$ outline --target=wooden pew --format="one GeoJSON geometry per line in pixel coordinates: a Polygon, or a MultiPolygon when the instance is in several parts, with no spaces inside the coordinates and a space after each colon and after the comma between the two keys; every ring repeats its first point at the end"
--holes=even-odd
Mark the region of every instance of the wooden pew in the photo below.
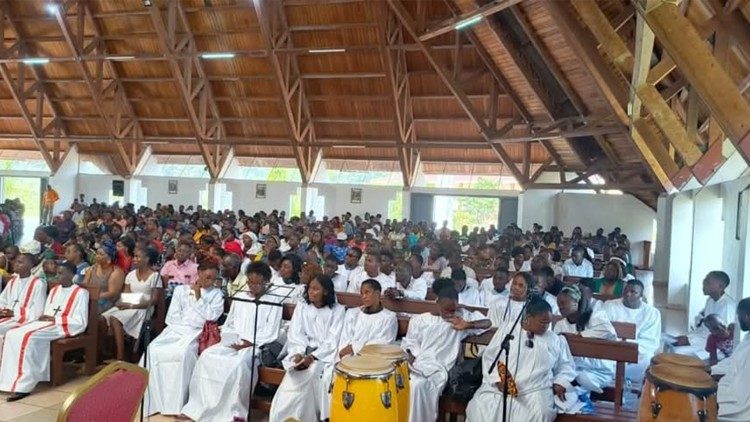
{"type": "Polygon", "coordinates": [[[98,313],[98,302],[100,291],[99,286],[85,285],[80,286],[88,290],[89,294],[89,298],[88,321],[86,330],[81,334],[71,337],[59,339],[51,342],[51,368],[50,381],[53,386],[57,386],[64,383],[63,359],[66,352],[70,351],[83,349],[85,353],[84,375],[92,375],[96,372],[97,356],[98,326],[99,311],[98,313]]]}
{"type": "MultiPolygon", "coordinates": [[[[638,345],[624,340],[635,338],[635,325],[627,323],[614,323],[618,335],[623,341],[614,341],[585,338],[578,336],[567,336],[572,354],[576,356],[604,359],[616,361],[615,389],[609,395],[614,402],[610,407],[607,403],[601,405],[602,415],[561,415],[558,420],[570,421],[587,420],[632,420],[635,416],[632,412],[621,410],[624,380],[625,364],[638,362],[638,345]],[[578,419],[583,416],[588,419],[578,419]]],[[[437,308],[437,304],[433,302],[406,300],[393,300],[383,297],[383,306],[398,314],[398,338],[406,335],[410,315],[429,312],[437,308]]],[[[446,396],[441,396],[439,404],[439,420],[444,420],[446,415],[450,415],[452,420],[465,413],[465,405],[446,396]]],[[[259,367],[259,381],[271,385],[280,385],[285,373],[283,369],[259,367]]],[[[337,293],[338,302],[349,308],[362,305],[361,298],[358,294],[344,293],[337,293]]],[[[488,345],[495,332],[494,327],[480,336],[471,336],[463,341],[467,344],[488,345]]],[[[270,401],[260,397],[254,397],[251,405],[257,410],[270,411],[270,401]]],[[[295,304],[284,304],[283,319],[289,320],[294,313],[295,304]]],[[[470,310],[476,310],[486,314],[488,309],[462,306],[470,310]]],[[[601,404],[595,403],[597,413],[601,404]]]]}

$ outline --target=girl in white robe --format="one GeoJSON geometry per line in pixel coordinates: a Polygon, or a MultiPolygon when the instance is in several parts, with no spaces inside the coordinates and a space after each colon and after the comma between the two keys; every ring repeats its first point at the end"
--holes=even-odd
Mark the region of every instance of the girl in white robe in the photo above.
{"type": "Polygon", "coordinates": [[[46,302],[43,315],[37,320],[12,329],[6,333],[0,363],[0,390],[12,393],[7,401],[16,401],[28,396],[39,382],[50,380],[50,344],[53,340],[78,335],[86,329],[88,318],[88,310],[89,294],[87,290],[71,283],[76,274],[76,266],[71,263],[62,263],[57,267],[58,285],[52,288],[46,302]]]}
{"type": "MultiPolygon", "coordinates": [[[[578,287],[574,285],[564,287],[557,297],[560,311],[563,318],[555,323],[554,332],[559,334],[568,333],[584,337],[611,340],[617,340],[616,331],[604,312],[593,310],[587,298],[583,296],[578,287]]],[[[576,382],[586,390],[601,393],[603,388],[611,384],[615,375],[615,361],[575,356],[574,361],[577,373],[576,382]]]]}
{"type": "MultiPolygon", "coordinates": [[[[198,357],[198,339],[206,322],[215,321],[222,315],[224,303],[221,290],[213,286],[218,275],[218,267],[202,264],[198,267],[199,277],[195,285],[180,285],[175,288],[166,318],[167,328],[149,344],[147,353],[148,363],[146,367],[149,371],[149,384],[145,397],[145,410],[147,415],[158,413],[169,415],[179,415],[187,400],[189,383],[198,357]]],[[[139,364],[144,365],[144,357],[139,364]]]]}
{"type": "MultiPolygon", "coordinates": [[[[509,421],[553,422],[556,417],[554,406],[554,397],[564,395],[566,390],[563,386],[573,381],[576,376],[570,352],[565,338],[556,334],[549,329],[552,317],[551,308],[547,302],[540,298],[535,297],[530,300],[522,323],[516,327],[514,339],[510,341],[510,351],[508,363],[508,370],[517,387],[517,397],[508,396],[508,406],[506,410],[509,421]]],[[[467,422],[502,421],[503,403],[502,385],[497,367],[492,365],[507,332],[511,329],[512,323],[500,326],[484,353],[482,363],[483,383],[467,406],[466,417],[467,422]]],[[[505,362],[504,352],[498,362],[505,362]]]]}
{"type": "Polygon", "coordinates": [[[344,322],[345,308],[336,302],[335,290],[331,277],[319,275],[311,281],[303,300],[296,305],[290,324],[286,345],[288,354],[282,363],[286,371],[282,382],[275,394],[271,405],[270,422],[283,422],[290,418],[302,421],[320,421],[320,396],[328,389],[328,385],[324,385],[323,372],[331,366],[336,355],[338,341],[344,322]]]}
{"type": "Polygon", "coordinates": [[[512,325],[522,310],[528,296],[528,292],[533,288],[533,280],[530,274],[526,273],[516,273],[512,278],[509,289],[509,295],[499,297],[489,308],[488,315],[493,327],[499,327],[506,323],[512,325]]]}
{"type": "Polygon", "coordinates": [[[193,420],[206,421],[231,421],[235,418],[247,418],[251,395],[257,381],[260,350],[262,346],[274,342],[278,337],[282,316],[281,296],[265,295],[271,275],[269,266],[261,262],[252,262],[247,268],[249,292],[242,291],[233,297],[252,301],[257,299],[279,305],[265,304],[256,305],[252,302],[233,301],[228,316],[221,330],[221,342],[205,350],[199,358],[189,385],[189,400],[182,410],[183,414],[193,420]],[[256,306],[257,308],[257,331],[254,336],[256,325],[256,306]]]}
{"type": "MultiPolygon", "coordinates": [[[[383,307],[381,301],[381,294],[382,288],[379,282],[373,279],[366,279],[361,284],[360,290],[363,306],[350,309],[345,313],[344,322],[333,364],[337,363],[340,359],[346,356],[356,354],[365,346],[369,344],[388,344],[395,341],[398,330],[398,321],[395,313],[383,307]]],[[[320,398],[320,420],[328,419],[330,415],[331,396],[327,389],[323,389],[320,398]]],[[[323,380],[323,385],[331,385],[333,377],[333,365],[324,371],[323,380]]]]}
{"type": "Polygon", "coordinates": [[[454,366],[461,350],[461,341],[470,335],[478,335],[491,326],[490,321],[479,311],[470,312],[463,308],[457,309],[458,301],[458,294],[452,287],[448,286],[439,291],[437,303],[440,310],[439,314],[426,313],[414,316],[410,319],[408,331],[402,341],[401,346],[407,353],[410,364],[410,422],[432,421],[437,420],[438,400],[448,379],[448,373],[454,366]]]}
{"type": "Polygon", "coordinates": [[[12,275],[5,287],[0,293],[0,351],[2,350],[3,338],[8,330],[36,320],[43,314],[47,292],[47,285],[42,279],[31,274],[30,269],[33,264],[33,258],[27,254],[20,254],[15,258],[14,267],[16,273],[12,275]]]}

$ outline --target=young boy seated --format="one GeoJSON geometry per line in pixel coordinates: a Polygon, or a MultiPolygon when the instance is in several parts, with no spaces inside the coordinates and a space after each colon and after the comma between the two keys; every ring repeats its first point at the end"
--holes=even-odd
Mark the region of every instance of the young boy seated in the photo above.
{"type": "Polygon", "coordinates": [[[734,348],[734,324],[728,325],[716,314],[710,314],[705,317],[703,321],[710,333],[707,339],[706,346],[706,350],[710,355],[709,360],[711,366],[715,365],[720,360],[731,356],[734,348]],[[721,356],[718,355],[721,351],[721,356]]]}

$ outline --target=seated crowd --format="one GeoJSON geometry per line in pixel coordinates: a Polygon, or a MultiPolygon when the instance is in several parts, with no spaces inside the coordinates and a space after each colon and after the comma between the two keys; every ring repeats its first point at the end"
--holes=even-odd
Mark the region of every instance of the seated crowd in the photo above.
{"type": "Polygon", "coordinates": [[[739,333],[750,329],[750,298],[737,303],[725,293],[730,280],[724,272],[713,271],[703,280],[707,303],[691,331],[682,337],[662,336],[660,311],[644,300],[644,285],[635,278],[628,237],[616,228],[606,236],[601,228],[593,235],[584,235],[578,227],[567,237],[554,226],[547,231],[537,224],[526,233],[516,226],[452,230],[429,223],[382,219],[380,215],[317,217],[312,213],[287,218],[283,212],[248,214],[158,205],[155,209],[76,202],[50,225],[37,228],[32,242],[21,247],[8,246],[0,257],[2,284],[0,302],[0,391],[10,392],[9,402],[29,395],[39,381],[48,381],[50,342],[84,332],[88,318],[88,286],[99,286],[100,359],[137,359],[151,372],[145,407],[147,414],[181,415],[194,420],[232,420],[247,415],[261,364],[285,368],[287,373],[272,400],[270,421],[318,421],[330,417],[333,366],[344,357],[357,354],[366,345],[396,342],[399,318],[382,304],[381,299],[438,302],[434,312],[412,316],[400,345],[408,357],[410,376],[410,421],[434,421],[438,413],[438,400],[448,380],[448,374],[463,354],[461,340],[494,327],[496,331],[481,357],[483,380],[466,409],[467,421],[500,420],[504,409],[499,371],[490,370],[507,332],[514,333],[507,362],[516,389],[505,412],[532,420],[553,421],[557,414],[554,398],[578,391],[600,393],[614,382],[614,361],[572,356],[564,334],[616,341],[614,322],[634,323],[639,362],[627,365],[626,376],[633,386],[640,385],[652,357],[662,349],[705,357],[721,376],[718,395],[720,413],[728,420],[750,420],[749,390],[738,387],[750,355],[747,340],[739,344],[739,333]],[[142,354],[127,353],[129,343],[137,352],[160,303],[166,307],[165,327],[142,354]],[[360,294],[362,306],[349,309],[338,303],[336,293],[360,294]],[[296,304],[290,321],[282,321],[283,304],[296,304]]]}

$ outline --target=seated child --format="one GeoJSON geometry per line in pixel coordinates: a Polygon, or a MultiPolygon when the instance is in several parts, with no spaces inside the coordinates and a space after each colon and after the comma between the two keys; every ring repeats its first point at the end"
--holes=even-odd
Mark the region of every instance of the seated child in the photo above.
{"type": "Polygon", "coordinates": [[[706,346],[706,350],[710,356],[709,361],[712,366],[719,362],[719,351],[722,355],[722,359],[731,356],[734,348],[734,325],[728,326],[717,314],[710,314],[704,318],[704,323],[709,330],[710,334],[707,339],[706,346]]]}

